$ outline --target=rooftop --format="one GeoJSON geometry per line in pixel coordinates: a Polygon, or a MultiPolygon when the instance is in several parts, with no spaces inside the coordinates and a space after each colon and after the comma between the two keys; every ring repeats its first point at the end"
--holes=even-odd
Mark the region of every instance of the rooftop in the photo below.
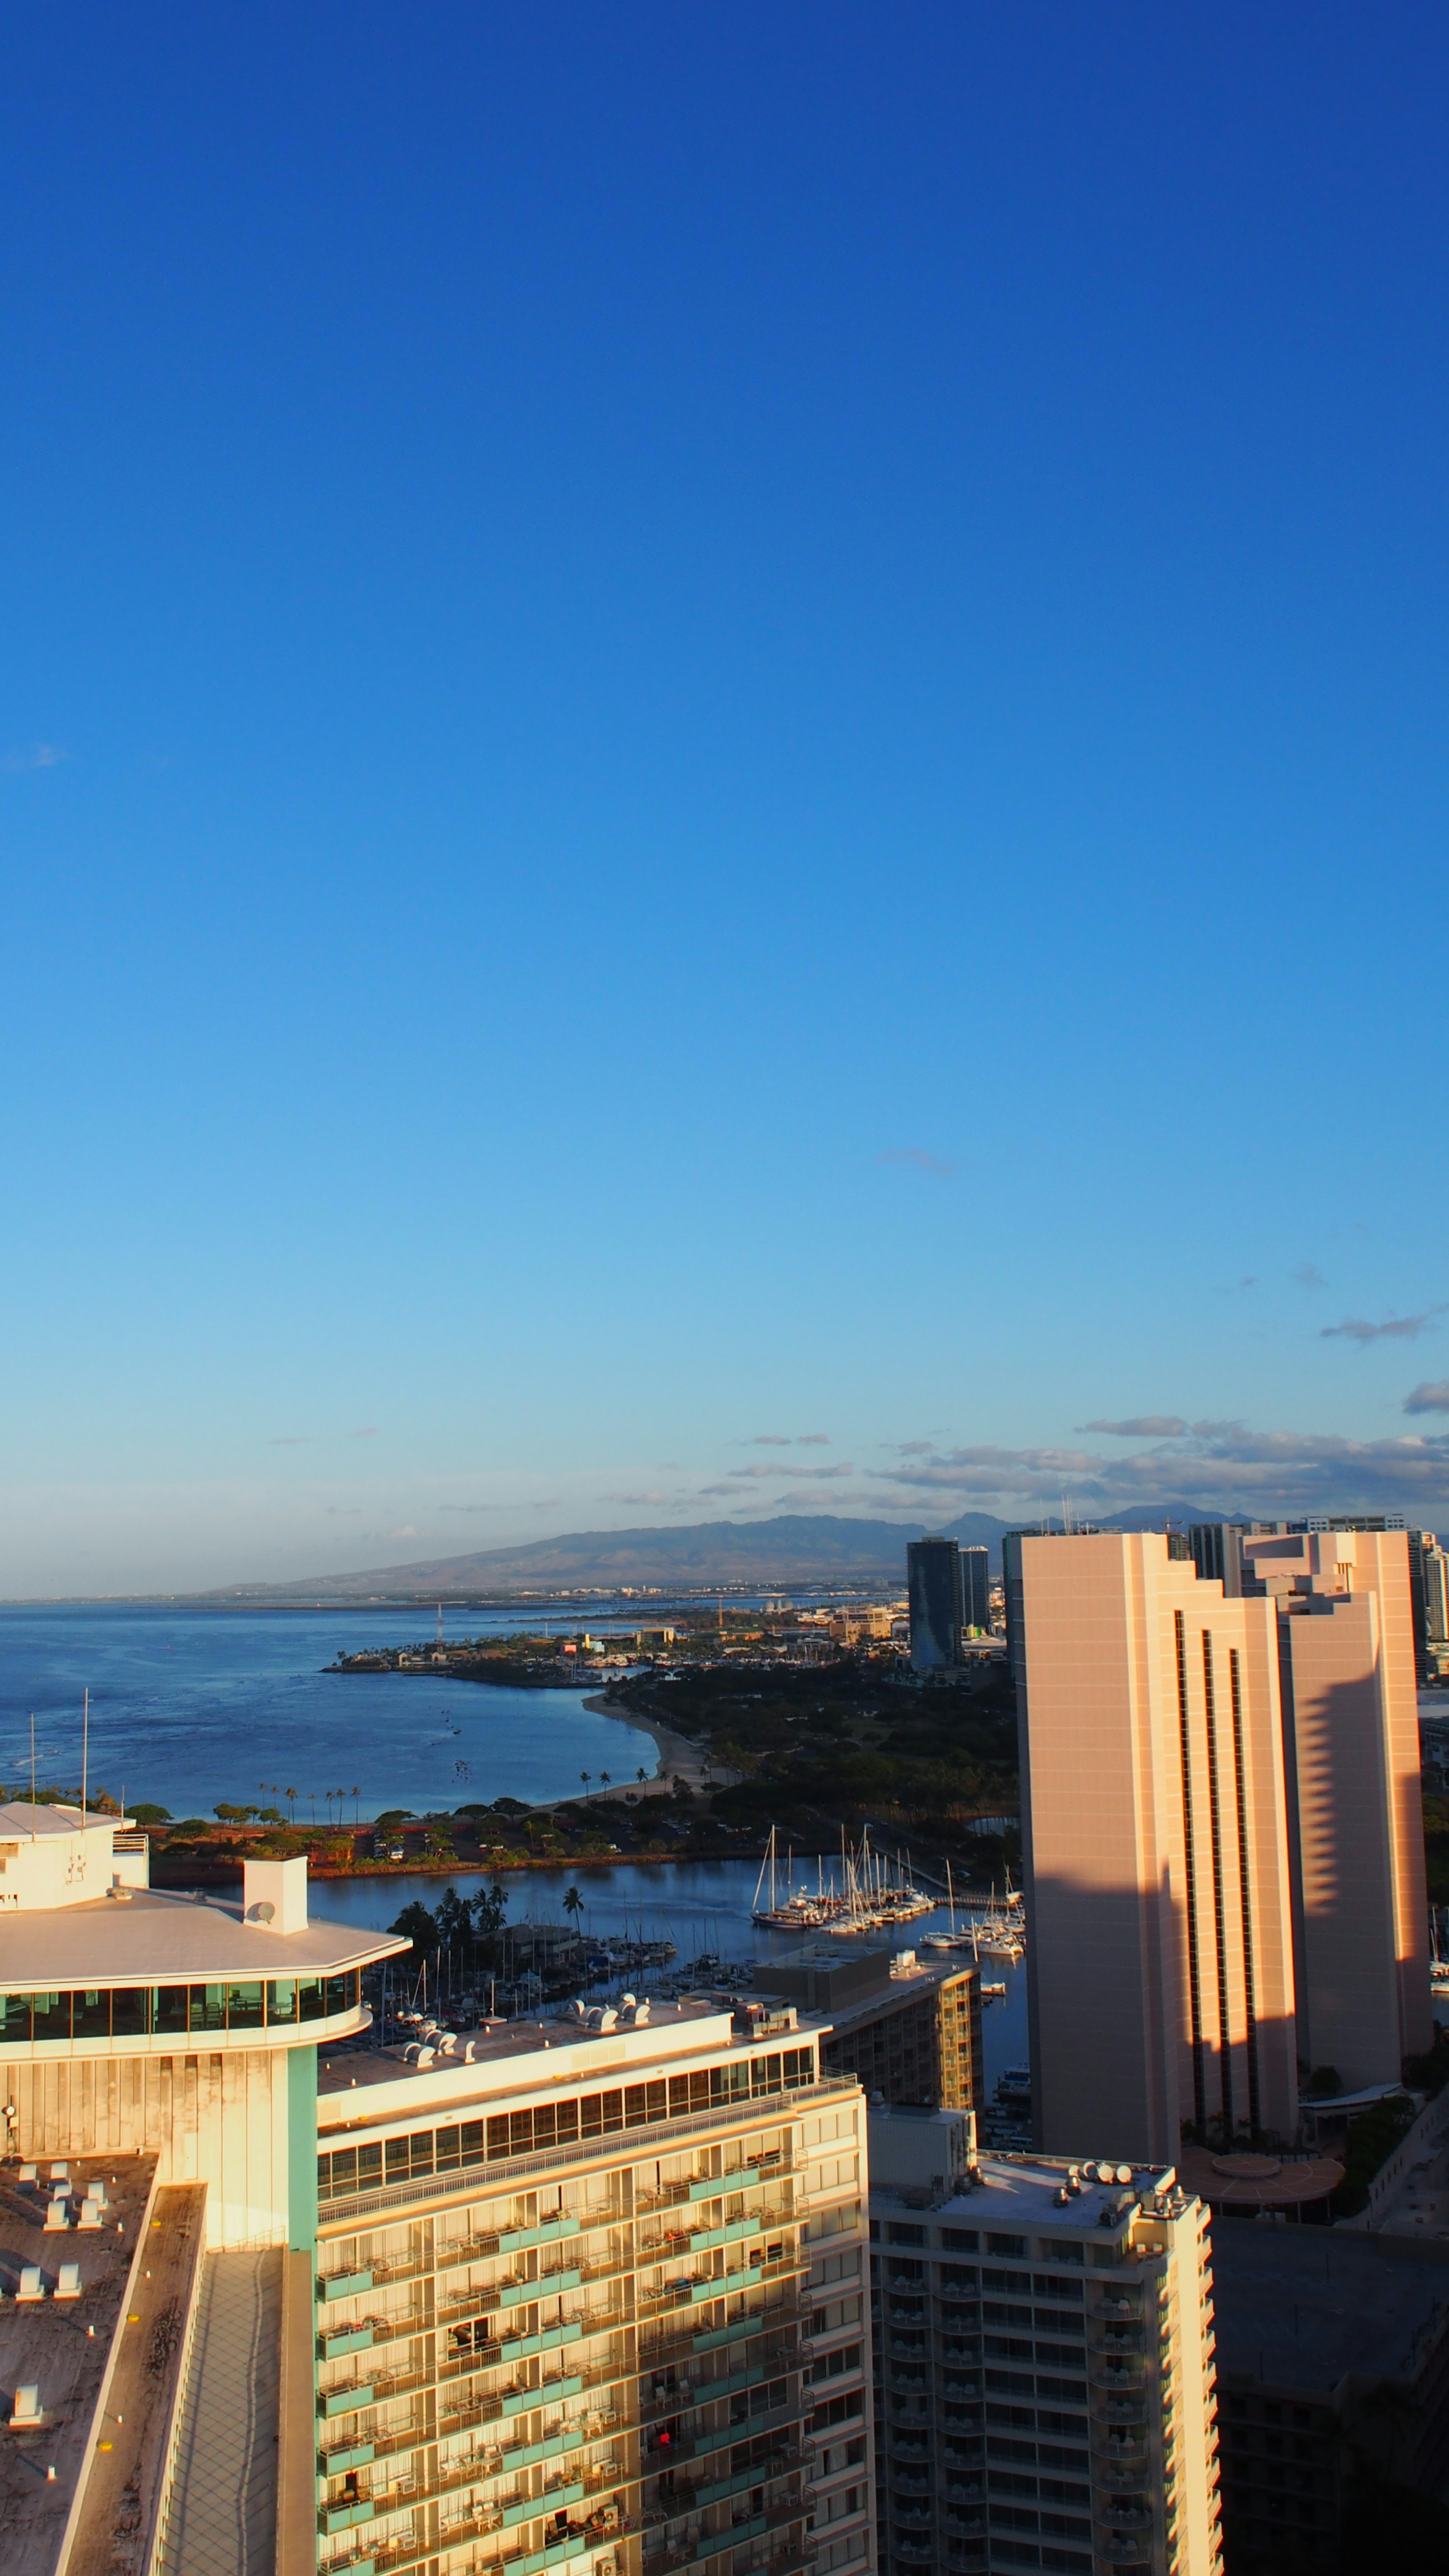
{"type": "MultiPolygon", "coordinates": [[[[1162,2200],[1178,2215],[1185,2203],[1179,2191],[1175,2168],[1108,2166],[1044,2156],[986,2156],[980,2157],[971,2187],[930,2200],[932,2215],[947,2224],[984,2233],[1077,2235],[1099,2229],[1105,2241],[1143,2206],[1162,2200]]],[[[921,2194],[872,2185],[872,2206],[898,2197],[903,2211],[922,2206],[921,2194]]]]}
{"type": "Polygon", "coordinates": [[[0,2386],[4,2401],[0,2422],[10,2426],[19,2391],[35,2389],[40,2413],[32,2429],[8,2429],[0,2446],[0,2522],[4,2522],[4,2576],[47,2576],[55,2568],[78,2487],[83,2479],[97,2401],[114,2337],[129,2312],[128,2287],[156,2171],[156,2156],[104,2156],[70,2160],[64,2176],[80,2194],[98,2176],[105,2182],[109,2207],[96,2230],[47,2230],[42,2222],[53,2187],[50,2165],[39,2165],[35,2184],[21,2184],[19,2163],[9,2158],[0,2167],[0,2386]],[[80,2296],[60,2301],[56,2296],[62,2263],[78,2266],[80,2296]],[[38,2287],[44,2295],[17,2300],[17,2289],[38,2287]],[[38,2267],[38,2283],[21,2278],[38,2267]]]}
{"type": "Polygon", "coordinates": [[[359,2092],[369,2096],[365,2113],[375,2118],[445,2105],[450,2110],[543,2082],[609,2080],[646,2071],[660,2060],[733,2045],[748,2050],[752,2041],[731,2033],[728,2013],[697,2002],[651,2003],[649,2020],[592,2032],[566,2016],[489,2023],[455,2033],[455,2049],[421,2064],[415,2042],[411,2056],[403,2047],[326,2054],[318,2061],[319,2117],[325,2125],[336,2125],[344,2107],[334,2097],[359,2092]],[[379,2087],[395,2093],[392,2100],[383,2099],[379,2087]]]}
{"type": "Polygon", "coordinates": [[[1219,2380],[1247,2379],[1328,2396],[1349,2374],[1412,2381],[1427,2350],[1449,2322],[1449,2271],[1442,2262],[1383,2255],[1369,2236],[1315,2226],[1266,2226],[1242,2219],[1223,2222],[1213,2230],[1213,2262],[1219,2380]]]}
{"type": "Polygon", "coordinates": [[[86,1809],[83,1813],[78,1806],[14,1801],[0,1804],[0,1840],[40,1838],[80,1833],[113,1833],[129,1822],[119,1814],[86,1809]]]}
{"type": "Polygon", "coordinates": [[[313,1919],[304,1931],[285,1934],[243,1919],[241,1900],[137,1889],[120,1898],[102,1897],[69,1906],[0,1916],[0,1991],[52,1990],[78,1986],[101,1988],[146,1983],[277,1978],[357,1966],[409,1949],[407,1940],[351,1925],[313,1919]]]}

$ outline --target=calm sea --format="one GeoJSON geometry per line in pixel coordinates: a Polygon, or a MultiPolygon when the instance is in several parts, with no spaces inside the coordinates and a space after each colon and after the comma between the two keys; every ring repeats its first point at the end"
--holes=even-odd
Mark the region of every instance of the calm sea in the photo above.
{"type": "MultiPolygon", "coordinates": [[[[346,1812],[402,1808],[455,1807],[471,1796],[544,1801],[578,1788],[581,1770],[623,1781],[656,1764],[650,1737],[584,1707],[581,1691],[519,1691],[390,1674],[338,1676],[323,1669],[340,1652],[425,1636],[428,1622],[406,1608],[290,1612],[136,1607],[0,1607],[0,1784],[12,1792],[28,1781],[32,1711],[40,1784],[79,1782],[82,1691],[91,1690],[90,1784],[185,1815],[209,1813],[217,1801],[286,1803],[285,1789],[297,1789],[296,1816],[326,1818],[328,1791],[346,1790],[346,1812]]],[[[532,1871],[508,1876],[509,1919],[562,1919],[565,1889],[578,1882],[588,1932],[674,1940],[681,1963],[705,1949],[737,1962],[798,1946],[794,1937],[756,1928],[750,1920],[758,1863],[730,1861],[532,1871]]],[[[384,1928],[414,1896],[434,1906],[446,1880],[410,1876],[318,1883],[315,1912],[384,1928]]],[[[988,2006],[983,2024],[988,2081],[1026,2057],[1025,1970],[997,1960],[982,1963],[983,1978],[1007,1985],[1006,1999],[988,2006]]],[[[519,1615],[469,1611],[450,1620],[450,1633],[482,1634],[520,1625],[519,1615]]],[[[578,1611],[529,1612],[529,1626],[575,1627],[578,1611]]],[[[949,1925],[944,1908],[900,1935],[905,1944],[949,1925]]],[[[796,1873],[813,1882],[813,1862],[796,1873]]],[[[480,1883],[460,1873],[460,1890],[480,1883]]]]}
{"type": "MultiPolygon", "coordinates": [[[[136,1801],[157,1801],[177,1817],[208,1814],[218,1801],[287,1805],[286,1789],[296,1789],[296,1819],[327,1819],[329,1793],[345,1790],[347,1816],[399,1806],[419,1812],[502,1795],[539,1803],[577,1790],[583,1770],[623,1780],[657,1767],[653,1740],[619,1720],[585,1709],[581,1690],[526,1691],[393,1674],[339,1676],[323,1669],[342,1651],[406,1643],[429,1633],[428,1616],[415,1610],[261,1611],[107,1606],[0,1608],[0,1783],[10,1790],[29,1779],[32,1712],[38,1781],[74,1787],[80,1780],[82,1693],[90,1688],[90,1785],[136,1801]]],[[[449,1633],[484,1634],[520,1625],[519,1615],[469,1611],[455,1616],[449,1633]]],[[[530,1611],[528,1626],[576,1626],[577,1610],[548,1619],[530,1611]]]]}

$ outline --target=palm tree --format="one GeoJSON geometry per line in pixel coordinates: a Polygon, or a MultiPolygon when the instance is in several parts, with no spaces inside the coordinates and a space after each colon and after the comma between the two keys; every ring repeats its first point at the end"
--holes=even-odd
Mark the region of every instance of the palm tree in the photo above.
{"type": "Polygon", "coordinates": [[[295,1803],[299,1793],[295,1787],[288,1787],[285,1792],[290,1807],[292,1824],[295,1824],[295,1803]]]}
{"type": "Polygon", "coordinates": [[[592,1775],[588,1770],[581,1770],[580,1776],[583,1786],[586,1800],[592,1775]]]}
{"type": "Polygon", "coordinates": [[[606,1791],[611,1784],[611,1776],[609,1772],[602,1770],[599,1776],[600,1780],[601,1790],[606,1791]]]}
{"type": "Polygon", "coordinates": [[[356,1826],[360,1821],[360,1789],[359,1784],[353,1784],[351,1792],[354,1799],[354,1821],[356,1826]]]}
{"type": "Polygon", "coordinates": [[[646,1784],[647,1778],[647,1771],[645,1766],[639,1765],[636,1776],[638,1782],[641,1787],[646,1784]]]}
{"type": "Polygon", "coordinates": [[[572,1918],[576,1936],[578,1931],[578,1917],[583,1909],[583,1900],[577,1885],[570,1885],[564,1896],[562,1901],[565,1912],[572,1918]]]}

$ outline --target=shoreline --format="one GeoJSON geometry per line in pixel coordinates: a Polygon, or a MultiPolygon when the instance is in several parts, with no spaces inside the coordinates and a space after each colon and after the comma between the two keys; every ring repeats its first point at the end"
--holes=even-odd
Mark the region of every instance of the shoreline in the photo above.
{"type": "MultiPolygon", "coordinates": [[[[607,1790],[589,1793],[584,1803],[591,1808],[598,1803],[615,1803],[626,1794],[636,1798],[670,1795],[675,1775],[683,1778],[690,1789],[697,1792],[709,1782],[718,1787],[733,1785],[740,1775],[711,1757],[708,1748],[655,1720],[646,1718],[610,1700],[606,1691],[584,1699],[582,1705],[591,1712],[619,1720],[654,1741],[659,1763],[653,1778],[645,1782],[612,1782],[607,1790]]],[[[550,1807],[573,1802],[568,1797],[543,1803],[550,1807]]]]}

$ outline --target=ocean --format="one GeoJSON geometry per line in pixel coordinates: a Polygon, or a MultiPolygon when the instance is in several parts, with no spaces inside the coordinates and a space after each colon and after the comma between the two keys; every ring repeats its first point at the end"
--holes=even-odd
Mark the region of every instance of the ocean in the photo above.
{"type": "MultiPolygon", "coordinates": [[[[534,1804],[577,1791],[582,1771],[632,1781],[641,1763],[653,1777],[657,1756],[651,1737],[585,1706],[583,1690],[524,1690],[397,1674],[334,1675],[323,1669],[340,1653],[428,1637],[430,1615],[417,1609],[254,1610],[130,1605],[0,1606],[0,1783],[11,1796],[29,1784],[33,1713],[38,1784],[77,1787],[81,1776],[82,1696],[90,1691],[89,1787],[165,1806],[175,1818],[210,1815],[217,1802],[275,1804],[301,1822],[325,1822],[343,1791],[347,1818],[402,1806],[418,1813],[506,1795],[534,1804]]],[[[520,1627],[577,1627],[577,1609],[550,1615],[469,1611],[453,1614],[450,1633],[476,1635],[520,1627]]]]}

